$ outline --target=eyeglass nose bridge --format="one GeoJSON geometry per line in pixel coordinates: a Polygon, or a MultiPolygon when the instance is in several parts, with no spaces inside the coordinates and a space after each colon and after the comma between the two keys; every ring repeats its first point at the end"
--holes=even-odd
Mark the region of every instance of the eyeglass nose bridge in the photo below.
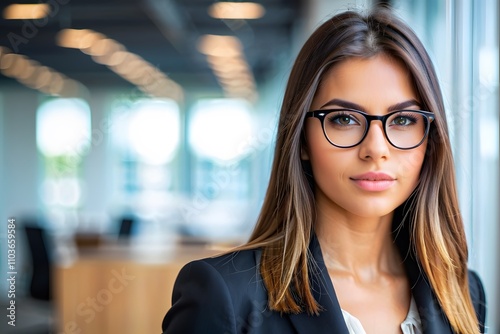
{"type": "Polygon", "coordinates": [[[366,123],[365,130],[360,140],[357,145],[361,144],[363,142],[367,135],[369,131],[372,122],[375,121],[380,121],[382,125],[382,130],[386,141],[391,145],[396,147],[390,140],[386,131],[386,123],[387,119],[392,115],[368,115],[363,113],[359,113],[366,118],[366,123]]]}
{"type": "Polygon", "coordinates": [[[359,113],[362,115],[367,119],[367,123],[368,123],[367,127],[369,127],[371,122],[376,120],[380,120],[384,126],[386,121],[391,115],[392,114],[384,115],[368,115],[363,113],[359,113]]]}

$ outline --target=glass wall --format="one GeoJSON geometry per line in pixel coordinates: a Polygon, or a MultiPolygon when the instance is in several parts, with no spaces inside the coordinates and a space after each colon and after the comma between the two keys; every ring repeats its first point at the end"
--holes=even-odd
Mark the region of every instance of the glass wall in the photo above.
{"type": "Polygon", "coordinates": [[[225,98],[195,98],[182,106],[172,100],[139,99],[134,101],[117,97],[111,102],[110,111],[104,114],[110,130],[106,153],[109,158],[109,170],[102,171],[109,174],[111,191],[108,198],[112,220],[119,220],[121,216],[133,216],[142,223],[142,234],[148,234],[152,230],[197,238],[209,238],[217,240],[237,239],[244,240],[252,230],[265,188],[262,184],[267,184],[268,159],[258,159],[270,144],[274,133],[267,127],[261,127],[256,131],[260,121],[255,105],[243,99],[225,98]]]}
{"type": "Polygon", "coordinates": [[[434,61],[442,84],[449,122],[455,159],[462,213],[464,217],[469,245],[469,260],[471,268],[477,270],[481,276],[486,289],[488,304],[488,317],[489,333],[500,333],[500,324],[497,318],[499,307],[499,284],[497,280],[500,249],[498,241],[500,237],[499,218],[499,134],[498,75],[499,71],[498,44],[498,2],[494,0],[475,1],[471,0],[457,1],[450,0],[442,1],[408,1],[396,0],[393,4],[396,9],[424,41],[434,61]]]}
{"type": "Polygon", "coordinates": [[[143,98],[131,103],[116,100],[109,116],[111,126],[109,154],[111,158],[111,204],[117,215],[136,215],[146,220],[166,219],[163,215],[168,214],[176,190],[177,166],[181,136],[181,117],[179,105],[175,101],[167,99],[149,99],[143,98]]]}
{"type": "Polygon", "coordinates": [[[191,155],[190,188],[189,204],[185,206],[183,211],[186,223],[183,227],[183,233],[196,236],[210,236],[218,238],[240,237],[246,226],[254,224],[249,221],[250,212],[255,209],[250,207],[252,164],[251,153],[246,144],[254,132],[254,122],[251,104],[244,100],[236,99],[201,99],[196,102],[190,110],[187,131],[188,135],[189,151],[191,155]]]}
{"type": "Polygon", "coordinates": [[[72,98],[52,98],[42,103],[36,113],[36,139],[42,162],[42,173],[40,189],[41,205],[47,216],[53,223],[53,228],[68,228],[70,224],[75,223],[78,210],[82,203],[82,165],[89,148],[91,135],[91,115],[89,106],[84,100],[72,98]]]}

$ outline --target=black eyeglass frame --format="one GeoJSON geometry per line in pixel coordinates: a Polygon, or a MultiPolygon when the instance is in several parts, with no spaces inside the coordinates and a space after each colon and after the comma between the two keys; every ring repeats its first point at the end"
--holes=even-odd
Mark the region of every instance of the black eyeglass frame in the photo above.
{"type": "Polygon", "coordinates": [[[368,132],[372,121],[378,120],[382,122],[382,126],[386,140],[394,147],[398,149],[405,150],[413,149],[421,145],[425,140],[429,134],[430,126],[435,118],[434,113],[429,111],[406,109],[394,111],[382,116],[378,115],[370,115],[360,110],[345,108],[337,108],[335,109],[329,109],[317,110],[306,112],[306,118],[311,117],[318,118],[321,122],[322,129],[325,137],[329,143],[336,147],[343,148],[352,148],[362,143],[368,132]],[[344,146],[333,143],[326,133],[324,123],[325,117],[332,112],[338,112],[341,111],[355,112],[360,114],[366,119],[367,123],[365,130],[359,142],[353,145],[344,146]],[[424,135],[421,141],[416,145],[406,148],[399,147],[390,140],[387,134],[386,125],[386,121],[393,115],[402,112],[415,112],[424,116],[426,121],[426,126],[424,135]]]}

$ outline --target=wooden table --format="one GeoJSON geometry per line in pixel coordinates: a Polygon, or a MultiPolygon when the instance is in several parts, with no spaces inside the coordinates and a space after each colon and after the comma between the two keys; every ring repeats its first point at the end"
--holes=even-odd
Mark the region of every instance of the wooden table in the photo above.
{"type": "Polygon", "coordinates": [[[102,246],[82,252],[75,261],[69,264],[56,266],[54,270],[54,295],[56,306],[58,334],[88,333],[93,334],[124,334],[161,333],[161,322],[171,303],[172,288],[176,277],[182,266],[191,260],[215,255],[224,249],[197,245],[175,245],[164,248],[138,247],[128,244],[122,244],[111,247],[102,246]]]}

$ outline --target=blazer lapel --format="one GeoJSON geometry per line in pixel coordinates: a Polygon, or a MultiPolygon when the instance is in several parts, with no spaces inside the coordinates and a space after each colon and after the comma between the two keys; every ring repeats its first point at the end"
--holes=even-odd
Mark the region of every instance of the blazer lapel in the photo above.
{"type": "Polygon", "coordinates": [[[449,323],[427,281],[422,276],[415,281],[410,278],[410,283],[412,286],[412,291],[419,313],[421,319],[422,329],[424,334],[452,334],[453,332],[449,323]]]}
{"type": "Polygon", "coordinates": [[[311,288],[315,299],[321,305],[322,309],[318,316],[309,315],[305,312],[288,315],[298,334],[323,333],[348,334],[348,330],[345,323],[338,300],[335,293],[334,288],[325,265],[323,259],[319,243],[314,233],[309,246],[309,249],[315,262],[309,269],[313,268],[309,274],[311,284],[311,288]]]}
{"type": "MultiPolygon", "coordinates": [[[[433,292],[425,275],[420,269],[414,253],[411,249],[409,221],[403,223],[403,204],[395,211],[393,221],[394,240],[399,249],[408,277],[412,294],[416,302],[421,320],[423,334],[450,334],[454,333],[433,292]]],[[[288,315],[298,334],[323,333],[348,334],[348,332],[335,291],[324,262],[319,243],[313,232],[309,248],[316,265],[316,269],[309,273],[312,291],[315,298],[323,309],[318,316],[311,316],[304,312],[298,314],[288,315]]]]}
{"type": "Polygon", "coordinates": [[[450,326],[449,322],[441,308],[437,299],[423,271],[421,271],[414,252],[411,248],[409,220],[403,221],[403,211],[404,203],[395,212],[393,220],[393,231],[394,240],[399,249],[401,257],[403,260],[404,264],[411,288],[411,292],[415,300],[421,320],[422,328],[424,334],[450,334],[454,333],[450,326]]]}

